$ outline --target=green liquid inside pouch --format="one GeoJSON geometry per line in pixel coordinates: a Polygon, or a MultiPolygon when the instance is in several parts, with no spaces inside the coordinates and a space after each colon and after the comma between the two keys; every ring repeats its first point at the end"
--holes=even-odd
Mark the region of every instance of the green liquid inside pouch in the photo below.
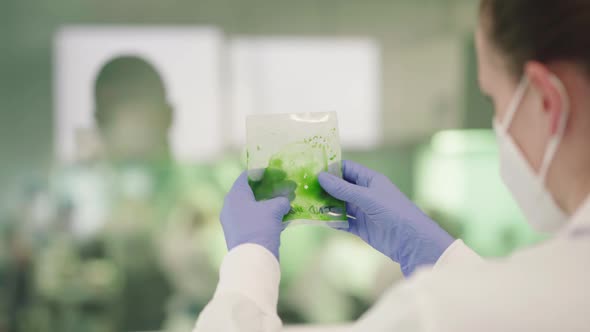
{"type": "Polygon", "coordinates": [[[257,200],[266,200],[281,196],[289,199],[291,203],[291,211],[282,219],[285,223],[325,225],[336,228],[348,228],[345,203],[331,196],[322,189],[317,178],[320,172],[328,172],[341,178],[341,155],[336,112],[316,113],[262,115],[250,116],[247,120],[247,157],[249,182],[257,200]]]}

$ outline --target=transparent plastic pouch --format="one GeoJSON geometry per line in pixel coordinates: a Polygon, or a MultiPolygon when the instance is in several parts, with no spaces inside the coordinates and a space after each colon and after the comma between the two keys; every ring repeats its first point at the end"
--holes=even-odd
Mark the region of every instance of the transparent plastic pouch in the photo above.
{"type": "Polygon", "coordinates": [[[325,225],[336,228],[348,228],[345,203],[327,194],[321,187],[317,178],[320,172],[328,172],[342,178],[341,165],[341,151],[339,139],[337,115],[334,111],[333,112],[309,113],[258,115],[249,116],[246,121],[247,129],[247,159],[249,182],[258,201],[283,196],[291,201],[291,210],[282,221],[289,224],[306,224],[325,225]]]}

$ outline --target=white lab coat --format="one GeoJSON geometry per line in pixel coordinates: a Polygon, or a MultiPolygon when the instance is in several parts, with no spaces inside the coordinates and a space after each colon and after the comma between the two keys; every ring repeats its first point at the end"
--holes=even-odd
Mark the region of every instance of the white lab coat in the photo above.
{"type": "MultiPolygon", "coordinates": [[[[378,303],[354,324],[333,329],[313,328],[308,331],[385,332],[399,331],[410,332],[420,332],[555,331],[590,331],[590,199],[588,199],[562,230],[551,239],[542,244],[519,252],[505,259],[483,260],[459,240],[452,244],[441,257],[434,267],[421,269],[411,278],[392,288],[384,294],[378,303]]],[[[221,268],[219,284],[213,298],[198,318],[194,332],[247,332],[251,331],[266,332],[290,331],[283,327],[276,311],[280,273],[279,264],[270,252],[257,245],[246,244],[233,249],[225,258],[221,268]]]]}

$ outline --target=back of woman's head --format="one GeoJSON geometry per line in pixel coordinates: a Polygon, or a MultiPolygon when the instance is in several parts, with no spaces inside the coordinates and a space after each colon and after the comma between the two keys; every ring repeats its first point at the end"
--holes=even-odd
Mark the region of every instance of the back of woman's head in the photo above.
{"type": "Polygon", "coordinates": [[[494,47],[503,55],[512,74],[516,77],[522,76],[525,63],[532,60],[547,64],[556,61],[570,61],[583,66],[590,78],[590,0],[481,0],[481,13],[485,32],[494,47]]]}

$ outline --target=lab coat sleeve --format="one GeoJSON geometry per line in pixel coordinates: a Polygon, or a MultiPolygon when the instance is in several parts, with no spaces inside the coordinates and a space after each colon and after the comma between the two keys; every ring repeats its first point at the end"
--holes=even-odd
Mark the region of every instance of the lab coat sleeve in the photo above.
{"type": "Polygon", "coordinates": [[[282,324],[276,312],[276,308],[278,300],[278,291],[280,279],[280,268],[277,260],[269,251],[259,245],[245,244],[235,248],[228,253],[221,266],[219,283],[213,298],[200,315],[193,332],[210,332],[214,331],[235,332],[246,332],[250,331],[265,332],[276,332],[281,330],[282,324]]]}
{"type": "Polygon", "coordinates": [[[584,258],[590,250],[590,242],[557,241],[552,244],[524,251],[504,259],[487,260],[474,264],[440,266],[432,270],[424,269],[416,273],[413,277],[389,290],[380,300],[355,326],[354,332],[368,331],[377,332],[395,331],[416,332],[449,332],[542,331],[587,331],[590,324],[590,310],[588,304],[590,292],[587,282],[590,278],[590,261],[584,258]]]}
{"type": "MultiPolygon", "coordinates": [[[[225,258],[220,269],[220,278],[217,289],[213,298],[200,315],[193,332],[226,331],[251,331],[274,332],[281,331],[282,323],[276,313],[276,307],[278,300],[278,287],[280,280],[280,267],[274,256],[260,245],[246,244],[233,249],[225,258]]],[[[411,332],[428,330],[423,327],[429,324],[427,311],[419,289],[411,283],[405,283],[393,289],[371,310],[360,320],[352,326],[338,328],[337,331],[363,331],[368,328],[379,332],[381,327],[411,332]]],[[[484,262],[481,258],[464,244],[462,240],[456,240],[443,254],[435,266],[434,270],[451,265],[484,262]]]]}
{"type": "Polygon", "coordinates": [[[475,264],[484,262],[483,258],[476,253],[465,244],[462,240],[458,239],[444,252],[438,260],[434,267],[434,269],[442,268],[450,265],[465,264],[475,264]]]}
{"type": "MultiPolygon", "coordinates": [[[[436,324],[433,320],[433,313],[437,311],[431,304],[431,300],[427,289],[422,286],[422,282],[414,277],[390,289],[373,308],[366,313],[353,327],[353,332],[370,331],[378,332],[393,331],[417,332],[438,331],[436,324]]],[[[486,262],[460,239],[454,242],[441,256],[433,268],[425,267],[418,270],[416,275],[437,274],[437,270],[453,269],[465,266],[473,266],[477,264],[482,264],[486,262]]]]}

